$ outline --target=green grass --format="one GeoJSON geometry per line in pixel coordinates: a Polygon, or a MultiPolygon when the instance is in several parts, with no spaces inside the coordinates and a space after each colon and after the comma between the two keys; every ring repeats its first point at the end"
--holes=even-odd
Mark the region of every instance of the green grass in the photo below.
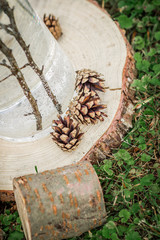
{"type": "MultiPolygon", "coordinates": [[[[136,92],[135,111],[133,122],[133,127],[124,139],[120,148],[115,150],[102,162],[94,166],[100,180],[103,190],[106,205],[107,215],[106,224],[101,227],[88,232],[77,238],[72,238],[72,240],[83,240],[87,239],[98,240],[103,240],[108,239],[115,240],[119,239],[132,240],[139,240],[160,239],[160,154],[160,138],[160,78],[160,6],[160,0],[108,0],[103,1],[99,0],[99,4],[104,6],[114,19],[120,23],[120,26],[126,30],[126,36],[134,48],[137,72],[137,76],[132,85],[136,92]]],[[[6,233],[9,239],[19,240],[23,238],[20,221],[16,211],[15,216],[6,210],[0,215],[1,227],[6,233]]]]}

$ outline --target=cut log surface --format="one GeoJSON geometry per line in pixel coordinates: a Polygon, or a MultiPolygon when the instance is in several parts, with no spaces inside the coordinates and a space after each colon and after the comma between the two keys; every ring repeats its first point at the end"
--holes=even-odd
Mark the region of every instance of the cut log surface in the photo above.
{"type": "Polygon", "coordinates": [[[58,41],[61,47],[72,62],[75,71],[84,68],[88,68],[104,74],[105,84],[108,88],[105,93],[101,94],[102,103],[107,105],[105,112],[109,117],[95,125],[81,126],[81,129],[84,135],[80,144],[74,152],[63,152],[53,141],[49,133],[52,128],[47,129],[44,137],[39,138],[35,135],[29,139],[24,139],[22,142],[17,139],[10,141],[4,139],[0,139],[0,190],[12,190],[12,178],[20,176],[35,173],[35,166],[37,166],[39,172],[65,166],[86,159],[92,161],[105,159],[107,153],[113,148],[119,145],[124,135],[132,125],[133,103],[133,92],[128,88],[134,77],[134,61],[132,55],[132,50],[125,37],[123,31],[119,28],[118,24],[113,21],[106,11],[97,6],[94,1],[84,0],[30,0],[30,3],[42,19],[44,14],[53,14],[58,18],[62,28],[63,33],[62,37],[58,41]]]}
{"type": "Polygon", "coordinates": [[[106,212],[101,187],[98,178],[94,169],[90,163],[86,161],[84,161],[77,164],[73,164],[66,167],[47,171],[37,174],[28,175],[14,179],[14,192],[18,210],[21,218],[24,231],[27,240],[42,239],[46,240],[55,239],[65,239],[80,235],[83,233],[104,223],[106,216],[106,212]]]}

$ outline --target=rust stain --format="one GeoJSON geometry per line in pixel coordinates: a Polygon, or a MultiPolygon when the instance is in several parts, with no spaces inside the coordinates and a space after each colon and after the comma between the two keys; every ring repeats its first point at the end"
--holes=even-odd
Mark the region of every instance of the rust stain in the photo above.
{"type": "Polygon", "coordinates": [[[87,169],[84,169],[84,170],[87,176],[88,174],[89,176],[89,173],[87,169]]]}
{"type": "Polygon", "coordinates": [[[38,235],[38,233],[35,233],[34,236],[37,237],[38,235]]]}
{"type": "Polygon", "coordinates": [[[90,170],[93,175],[94,173],[94,171],[92,167],[90,167],[90,170]]]}
{"type": "Polygon", "coordinates": [[[44,207],[41,201],[40,196],[40,195],[37,189],[34,189],[34,191],[38,200],[40,209],[41,212],[44,213],[44,207]]]}
{"type": "Polygon", "coordinates": [[[87,162],[86,167],[89,168],[90,168],[90,166],[87,162]]]}
{"type": "Polygon", "coordinates": [[[96,225],[97,221],[98,220],[94,219],[94,225],[96,225]]]}
{"type": "Polygon", "coordinates": [[[51,192],[49,192],[48,195],[52,203],[53,201],[54,203],[54,199],[51,192]]]}
{"type": "Polygon", "coordinates": [[[52,207],[52,208],[55,215],[57,215],[57,208],[54,204],[52,207]]]}
{"type": "Polygon", "coordinates": [[[55,232],[56,231],[52,230],[52,234],[54,237],[55,233],[55,232]]]}
{"type": "Polygon", "coordinates": [[[78,205],[78,202],[76,197],[74,197],[75,206],[77,209],[78,205]]]}
{"type": "Polygon", "coordinates": [[[53,226],[51,225],[47,225],[46,228],[48,230],[52,230],[53,228],[53,226]]]}
{"type": "Polygon", "coordinates": [[[65,214],[66,213],[62,212],[62,218],[65,219],[65,214]]]}
{"type": "Polygon", "coordinates": [[[66,221],[64,219],[63,223],[64,229],[66,226],[66,221]]]}
{"type": "Polygon", "coordinates": [[[30,181],[32,181],[32,178],[30,177],[27,179],[30,181]]]}
{"type": "Polygon", "coordinates": [[[45,192],[48,193],[48,188],[47,190],[46,184],[42,183],[42,186],[45,192]]]}
{"type": "Polygon", "coordinates": [[[74,226],[75,232],[78,232],[77,225],[75,223],[74,226]]]}
{"type": "Polygon", "coordinates": [[[81,179],[77,172],[75,172],[75,175],[78,181],[81,182],[81,179]]]}
{"type": "Polygon", "coordinates": [[[70,217],[70,215],[66,213],[62,212],[62,218],[65,219],[69,219],[70,217]]]}
{"type": "Polygon", "coordinates": [[[81,174],[80,170],[77,170],[78,174],[81,176],[82,176],[82,172],[81,174]]]}
{"type": "Polygon", "coordinates": [[[63,177],[67,185],[69,184],[69,181],[66,175],[63,176],[63,177]]]}
{"type": "Polygon", "coordinates": [[[43,226],[41,226],[40,229],[41,232],[43,230],[43,226]]]}
{"type": "Polygon", "coordinates": [[[77,215],[80,216],[80,209],[77,210],[77,215]]]}
{"type": "Polygon", "coordinates": [[[74,204],[72,194],[70,192],[69,196],[70,200],[70,205],[73,206],[74,204]]]}
{"type": "Polygon", "coordinates": [[[70,221],[67,221],[67,225],[69,229],[72,229],[72,225],[68,222],[70,221]]]}
{"type": "Polygon", "coordinates": [[[60,173],[63,171],[61,169],[57,169],[57,172],[60,173]]]}
{"type": "Polygon", "coordinates": [[[59,195],[61,203],[63,204],[64,202],[63,195],[61,194],[59,195]]]}
{"type": "Polygon", "coordinates": [[[96,193],[97,193],[98,201],[99,202],[101,202],[101,195],[99,190],[97,190],[96,193]]]}
{"type": "Polygon", "coordinates": [[[28,213],[31,213],[31,209],[28,205],[27,209],[28,213]]]}
{"type": "Polygon", "coordinates": [[[99,206],[98,209],[101,210],[101,206],[99,206]]]}
{"type": "Polygon", "coordinates": [[[47,189],[46,184],[42,183],[42,186],[44,190],[48,195],[50,199],[51,202],[54,202],[54,199],[51,192],[49,192],[48,187],[47,189]]]}
{"type": "Polygon", "coordinates": [[[70,215],[68,214],[66,214],[66,219],[69,219],[70,217],[70,215]]]}

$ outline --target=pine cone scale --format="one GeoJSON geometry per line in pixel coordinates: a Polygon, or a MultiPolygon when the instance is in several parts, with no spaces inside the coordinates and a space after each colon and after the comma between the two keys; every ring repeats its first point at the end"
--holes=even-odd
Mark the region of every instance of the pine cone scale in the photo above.
{"type": "Polygon", "coordinates": [[[54,15],[51,15],[51,14],[47,17],[45,13],[43,19],[43,20],[45,24],[48,28],[52,34],[55,38],[56,39],[58,39],[62,34],[62,30],[59,23],[58,19],[56,19],[54,15]]]}
{"type": "Polygon", "coordinates": [[[80,133],[80,131],[78,123],[74,121],[69,117],[71,116],[64,117],[64,119],[60,116],[59,115],[59,120],[56,120],[52,122],[57,126],[53,126],[54,132],[52,133],[51,134],[53,138],[53,139],[57,144],[59,146],[65,151],[70,151],[74,149],[79,143],[83,134],[84,133],[80,133]]]}

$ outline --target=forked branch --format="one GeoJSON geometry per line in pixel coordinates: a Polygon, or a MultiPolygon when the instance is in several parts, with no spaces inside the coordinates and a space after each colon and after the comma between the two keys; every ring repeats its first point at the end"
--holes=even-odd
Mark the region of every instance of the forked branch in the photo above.
{"type": "MultiPolygon", "coordinates": [[[[12,75],[15,76],[19,83],[19,84],[21,87],[25,96],[26,96],[33,110],[34,116],[35,114],[37,130],[41,130],[42,128],[42,118],[38,108],[37,102],[33,96],[28,86],[22,73],[20,68],[19,68],[15,58],[13,55],[12,50],[7,47],[2,41],[0,38],[0,50],[5,56],[8,60],[10,64],[9,70],[10,69],[12,75]]],[[[2,63],[1,65],[6,66],[8,64],[2,63]]]]}
{"type": "Polygon", "coordinates": [[[53,93],[49,85],[44,76],[42,69],[39,68],[33,59],[31,54],[29,48],[22,37],[17,27],[17,26],[14,15],[14,8],[11,8],[8,3],[7,0],[0,0],[0,7],[8,17],[10,21],[10,24],[8,25],[1,24],[0,27],[1,28],[3,28],[8,34],[13,35],[23,50],[27,58],[28,62],[30,65],[30,66],[39,77],[42,83],[44,88],[47,93],[49,98],[51,99],[57,110],[61,115],[62,113],[62,107],[60,103],[58,101],[56,97],[53,93]]]}

